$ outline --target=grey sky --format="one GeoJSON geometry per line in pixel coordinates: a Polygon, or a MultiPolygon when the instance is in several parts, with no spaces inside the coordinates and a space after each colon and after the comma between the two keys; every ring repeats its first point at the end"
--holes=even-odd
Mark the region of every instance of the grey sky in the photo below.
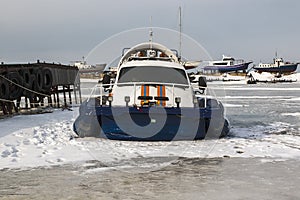
{"type": "Polygon", "coordinates": [[[242,58],[247,60],[271,62],[276,50],[280,56],[290,61],[300,61],[300,10],[300,0],[294,0],[171,0],[154,0],[150,1],[134,0],[52,0],[0,0],[0,61],[9,62],[32,62],[38,59],[52,62],[59,62],[67,64],[72,60],[79,60],[98,44],[110,36],[125,30],[150,26],[150,16],[152,16],[152,26],[178,30],[178,7],[182,6],[183,18],[182,16],[183,32],[198,41],[210,54],[215,59],[219,59],[224,54],[231,55],[237,58],[242,58]]]}

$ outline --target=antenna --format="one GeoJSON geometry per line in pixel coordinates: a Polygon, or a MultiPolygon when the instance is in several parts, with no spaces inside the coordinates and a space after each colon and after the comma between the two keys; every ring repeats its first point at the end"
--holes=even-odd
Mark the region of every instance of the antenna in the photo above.
{"type": "Polygon", "coordinates": [[[150,36],[149,40],[150,44],[150,49],[152,49],[153,36],[152,23],[152,16],[150,16],[150,29],[149,36],[150,36]]]}
{"type": "Polygon", "coordinates": [[[179,8],[179,34],[180,32],[179,37],[179,58],[181,58],[182,48],[181,50],[182,46],[182,29],[181,14],[181,5],[179,8]]]}

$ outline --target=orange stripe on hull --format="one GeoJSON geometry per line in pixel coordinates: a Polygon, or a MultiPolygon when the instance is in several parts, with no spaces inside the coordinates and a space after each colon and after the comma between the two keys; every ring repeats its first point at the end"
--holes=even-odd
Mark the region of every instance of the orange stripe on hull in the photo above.
{"type": "MultiPolygon", "coordinates": [[[[162,97],[166,97],[166,87],[164,86],[162,86],[162,97]]],[[[166,104],[166,101],[162,101],[162,104],[165,108],[166,104]]]]}
{"type": "MultiPolygon", "coordinates": [[[[146,85],[142,85],[141,88],[141,96],[149,96],[150,92],[150,86],[146,85]]],[[[145,105],[143,104],[148,104],[149,102],[149,100],[144,100],[146,101],[142,100],[141,101],[141,106],[145,105]]]]}
{"type": "MultiPolygon", "coordinates": [[[[160,94],[160,86],[157,86],[157,95],[159,98],[160,94]]],[[[157,100],[157,105],[160,105],[160,100],[157,100]]]]}
{"type": "MultiPolygon", "coordinates": [[[[144,96],[144,85],[141,85],[141,96],[144,96]]],[[[144,104],[144,100],[141,100],[141,106],[145,105],[144,104]]]]}
{"type": "MultiPolygon", "coordinates": [[[[166,95],[166,87],[164,86],[157,86],[157,96],[160,97],[165,97],[166,95]]],[[[157,106],[158,105],[166,106],[166,101],[164,100],[158,100],[157,102],[157,106]]]]}

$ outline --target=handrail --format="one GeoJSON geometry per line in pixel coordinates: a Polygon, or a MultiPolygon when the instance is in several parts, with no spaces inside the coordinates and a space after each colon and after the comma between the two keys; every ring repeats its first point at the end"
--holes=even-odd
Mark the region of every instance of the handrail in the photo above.
{"type": "Polygon", "coordinates": [[[113,83],[116,84],[117,86],[136,85],[161,85],[178,86],[190,88],[192,86],[188,84],[173,83],[163,82],[127,82],[125,83],[113,83]]]}
{"type": "MultiPolygon", "coordinates": [[[[103,96],[108,95],[109,95],[109,92],[107,92],[106,93],[105,88],[108,88],[109,91],[114,85],[121,86],[132,85],[134,88],[134,92],[133,97],[134,105],[136,105],[137,95],[137,86],[146,85],[164,85],[172,87],[167,90],[171,92],[171,94],[170,94],[172,101],[171,100],[173,108],[175,106],[176,106],[174,102],[175,102],[175,88],[178,87],[193,88],[194,91],[194,89],[193,85],[181,84],[173,83],[153,82],[132,82],[128,83],[114,83],[104,84],[100,83],[95,86],[92,90],[92,94],[88,99],[88,101],[91,97],[92,96],[99,96],[100,94],[100,105],[103,105],[103,96]],[[99,93],[96,94],[98,88],[99,89],[100,89],[99,93]]],[[[202,95],[203,95],[204,101],[204,105],[206,108],[207,104],[207,88],[205,87],[199,87],[199,89],[201,89],[204,91],[202,95]]]]}

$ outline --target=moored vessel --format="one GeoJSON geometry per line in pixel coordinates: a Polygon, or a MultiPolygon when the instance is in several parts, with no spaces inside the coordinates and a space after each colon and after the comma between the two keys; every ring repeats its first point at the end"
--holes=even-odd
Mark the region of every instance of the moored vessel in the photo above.
{"type": "Polygon", "coordinates": [[[237,60],[232,57],[223,55],[222,58],[222,60],[216,61],[209,61],[208,65],[203,67],[203,70],[207,72],[208,71],[212,72],[213,73],[217,73],[215,72],[221,73],[236,72],[240,71],[247,72],[245,71],[249,68],[248,67],[250,63],[251,65],[252,61],[246,62],[244,60],[240,59],[237,60]]]}
{"type": "Polygon", "coordinates": [[[125,140],[152,141],[191,140],[203,139],[207,137],[216,137],[225,136],[229,131],[229,124],[227,120],[224,116],[224,108],[221,102],[214,98],[207,95],[207,85],[204,77],[200,77],[196,89],[190,82],[184,66],[180,61],[175,52],[160,44],[151,42],[147,42],[139,44],[124,52],[116,69],[116,73],[105,74],[100,84],[95,87],[93,95],[82,104],[80,108],[80,114],[74,123],[74,131],[81,137],[87,136],[102,137],[110,139],[125,140]]]}
{"type": "Polygon", "coordinates": [[[252,67],[259,72],[263,72],[278,73],[291,73],[296,71],[297,69],[298,63],[294,63],[286,62],[283,61],[283,58],[274,58],[273,61],[273,63],[269,63],[265,64],[266,63],[261,63],[257,66],[252,67]]]}
{"type": "Polygon", "coordinates": [[[101,64],[92,65],[86,64],[88,63],[84,60],[82,61],[75,61],[71,62],[71,64],[77,67],[78,67],[80,73],[93,73],[97,72],[100,73],[104,71],[106,65],[105,63],[101,64]]]}

